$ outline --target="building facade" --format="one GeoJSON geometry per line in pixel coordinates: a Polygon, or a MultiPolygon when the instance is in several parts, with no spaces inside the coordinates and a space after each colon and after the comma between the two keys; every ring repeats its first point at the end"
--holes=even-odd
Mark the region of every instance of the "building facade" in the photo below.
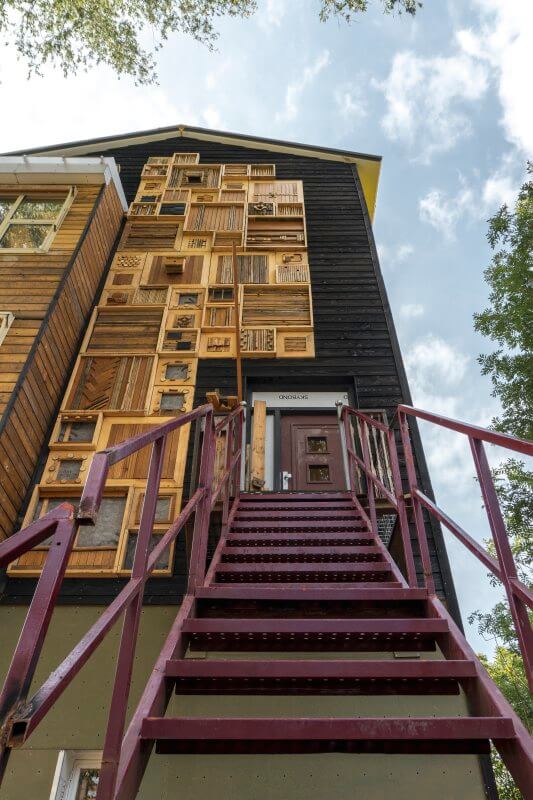
{"type": "MultiPolygon", "coordinates": [[[[75,504],[95,453],[216,398],[220,411],[237,396],[236,356],[241,356],[247,456],[241,482],[252,491],[342,491],[346,485],[336,404],[346,403],[386,422],[410,396],[371,229],[381,162],[378,157],[183,127],[48,148],[0,160],[0,255],[3,332],[0,357],[4,370],[0,432],[2,459],[1,531],[5,537],[68,499],[75,504]]],[[[402,798],[429,791],[440,798],[483,798],[492,791],[485,763],[476,756],[336,754],[313,756],[170,756],[151,761],[139,797],[297,798],[307,796],[380,798],[393,791],[402,798]]],[[[38,674],[42,678],[64,656],[124,585],[131,571],[149,461],[142,451],[111,468],[97,525],[80,528],[38,674]]],[[[113,676],[115,638],[106,639],[26,746],[12,755],[1,796],[11,799],[87,800],[94,790],[113,676]]],[[[138,696],[185,591],[189,537],[183,536],[165,553],[147,586],[131,702],[138,696]]],[[[178,430],[167,445],[152,541],[155,545],[192,492],[198,465],[193,431],[178,430]]],[[[1,656],[6,666],[47,552],[46,544],[14,560],[3,579],[0,620],[6,646],[1,656]]],[[[354,715],[465,715],[468,707],[460,696],[355,697],[351,699],[354,715]]],[[[202,717],[213,702],[223,715],[237,702],[243,713],[300,713],[310,698],[265,698],[186,698],[188,712],[202,717]]],[[[441,531],[428,521],[427,529],[436,590],[456,617],[457,606],[441,531]]],[[[393,553],[398,549],[395,516],[379,497],[381,537],[393,553]]],[[[385,484],[391,477],[385,449],[377,438],[370,450],[385,484]]],[[[320,697],[317,714],[343,715],[343,698],[320,697]]],[[[415,440],[417,466],[423,486],[431,492],[420,441],[415,440]]]]}

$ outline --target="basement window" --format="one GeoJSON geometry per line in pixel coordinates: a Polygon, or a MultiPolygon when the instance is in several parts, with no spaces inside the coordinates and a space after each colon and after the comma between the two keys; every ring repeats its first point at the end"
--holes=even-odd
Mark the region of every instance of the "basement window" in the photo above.
{"type": "Polygon", "coordinates": [[[70,751],[62,750],[59,754],[49,800],[95,800],[97,791],[102,754],[97,751],[70,751]]]}
{"type": "Polygon", "coordinates": [[[51,193],[8,195],[0,196],[0,250],[7,250],[11,252],[46,252],[62,222],[75,196],[74,186],[68,193],[56,194],[51,193]]]}

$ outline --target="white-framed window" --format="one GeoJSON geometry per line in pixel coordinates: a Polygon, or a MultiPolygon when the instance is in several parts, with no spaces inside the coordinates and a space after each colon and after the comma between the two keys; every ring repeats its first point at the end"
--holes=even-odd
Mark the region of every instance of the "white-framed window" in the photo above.
{"type": "Polygon", "coordinates": [[[68,191],[49,192],[36,191],[20,194],[0,190],[0,254],[5,251],[14,252],[44,252],[48,249],[72,202],[76,193],[75,187],[71,187],[68,191]]]}
{"type": "Polygon", "coordinates": [[[5,338],[9,329],[13,323],[14,319],[13,313],[8,311],[0,311],[0,346],[5,338]]]}
{"type": "Polygon", "coordinates": [[[59,755],[50,796],[50,800],[94,800],[97,790],[99,773],[102,755],[101,751],[81,751],[61,750],[59,755]]]}

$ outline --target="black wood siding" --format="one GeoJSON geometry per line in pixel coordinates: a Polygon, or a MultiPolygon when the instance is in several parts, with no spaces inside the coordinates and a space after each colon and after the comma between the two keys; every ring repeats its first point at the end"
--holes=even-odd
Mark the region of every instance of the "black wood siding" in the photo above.
{"type": "MultiPolygon", "coordinates": [[[[200,152],[202,163],[275,163],[277,179],[303,179],[314,315],[316,358],[291,360],[264,359],[243,361],[245,381],[250,389],[257,380],[263,387],[272,381],[272,388],[337,388],[341,386],[352,389],[360,408],[385,408],[391,418],[398,403],[411,402],[370,227],[356,171],[352,164],[178,137],[151,143],[103,150],[101,154],[114,157],[119,165],[121,180],[129,202],[134,199],[143,166],[150,156],[169,156],[176,152],[200,152]]],[[[235,361],[212,359],[200,361],[195,404],[205,402],[205,390],[217,388],[224,392],[235,391],[235,361]]],[[[429,541],[437,589],[450,603],[452,612],[456,610],[456,601],[441,533],[438,526],[428,525],[429,541]]],[[[183,591],[185,576],[184,550],[179,546],[174,579],[156,579],[150,583],[147,602],[178,602],[183,591]]],[[[82,590],[82,580],[75,580],[70,587],[73,602],[80,602],[80,597],[112,597],[122,581],[88,581],[82,590]]],[[[415,441],[416,454],[424,488],[431,493],[420,443],[415,441]]]]}

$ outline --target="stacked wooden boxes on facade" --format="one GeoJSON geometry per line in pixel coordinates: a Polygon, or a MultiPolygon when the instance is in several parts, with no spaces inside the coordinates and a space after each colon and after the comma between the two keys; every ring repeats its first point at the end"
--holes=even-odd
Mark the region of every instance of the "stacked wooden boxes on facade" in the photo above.
{"type": "MultiPolygon", "coordinates": [[[[124,440],[192,408],[199,359],[226,358],[236,355],[235,302],[233,284],[232,246],[235,242],[237,254],[241,352],[246,358],[312,358],[314,354],[313,320],[302,181],[276,181],[274,164],[201,164],[197,153],[179,153],[172,157],[150,158],[145,166],[99,304],[95,309],[73,370],[50,441],[50,450],[41,481],[35,489],[25,520],[26,524],[66,499],[78,499],[94,452],[124,440]]],[[[126,576],[131,568],[148,465],[149,449],[114,466],[109,474],[107,491],[95,528],[81,528],[69,566],[68,575],[126,576]]],[[[188,427],[174,433],[167,448],[153,539],[154,543],[178,513],[182,499],[189,434],[188,427]]],[[[47,551],[42,547],[20,558],[9,570],[12,575],[38,575],[47,551]]],[[[168,552],[159,564],[158,574],[171,574],[174,552],[168,552]]]]}

